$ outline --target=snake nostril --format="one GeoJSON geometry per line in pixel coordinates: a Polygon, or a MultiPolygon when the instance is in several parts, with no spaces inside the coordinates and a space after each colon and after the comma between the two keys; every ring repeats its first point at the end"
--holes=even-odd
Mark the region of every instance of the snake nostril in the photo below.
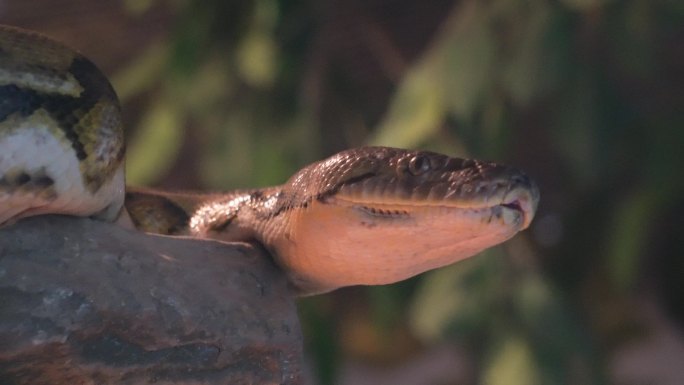
{"type": "Polygon", "coordinates": [[[530,180],[528,176],[524,174],[520,173],[516,174],[511,177],[511,181],[515,184],[524,185],[530,185],[530,180]]]}
{"type": "Polygon", "coordinates": [[[18,174],[15,180],[15,184],[18,186],[21,186],[27,184],[30,180],[31,182],[31,176],[25,172],[20,172],[22,173],[18,174]]]}

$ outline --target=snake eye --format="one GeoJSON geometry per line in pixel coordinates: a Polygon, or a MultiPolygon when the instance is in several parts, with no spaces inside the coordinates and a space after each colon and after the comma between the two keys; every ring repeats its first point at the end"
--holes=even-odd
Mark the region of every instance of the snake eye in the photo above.
{"type": "Polygon", "coordinates": [[[416,155],[409,161],[408,168],[409,172],[414,176],[418,176],[430,170],[431,166],[430,161],[428,157],[423,155],[416,155]]]}

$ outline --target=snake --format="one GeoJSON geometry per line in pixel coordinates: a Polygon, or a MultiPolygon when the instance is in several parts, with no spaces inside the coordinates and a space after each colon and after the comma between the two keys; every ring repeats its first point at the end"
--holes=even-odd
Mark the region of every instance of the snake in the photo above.
{"type": "Polygon", "coordinates": [[[92,62],[77,51],[39,33],[8,26],[0,26],[0,225],[8,226],[23,218],[47,213],[87,217],[120,224],[131,223],[138,231],[174,236],[185,236],[223,241],[256,242],[264,247],[287,277],[294,290],[301,295],[321,294],[344,286],[390,284],[470,257],[509,239],[532,223],[539,200],[539,189],[533,180],[515,167],[479,160],[457,158],[429,151],[373,146],[348,149],[304,167],[279,186],[214,193],[184,193],[131,188],[125,187],[124,162],[125,148],[121,109],[115,91],[106,77],[92,62]]]}

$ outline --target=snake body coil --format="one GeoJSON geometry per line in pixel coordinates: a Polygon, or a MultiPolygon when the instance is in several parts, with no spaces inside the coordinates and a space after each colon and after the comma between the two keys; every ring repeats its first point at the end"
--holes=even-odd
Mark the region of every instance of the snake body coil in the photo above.
{"type": "Polygon", "coordinates": [[[526,175],[510,167],[480,161],[453,158],[440,154],[383,147],[367,147],[348,150],[303,168],[281,186],[211,195],[192,195],[163,192],[129,190],[123,211],[124,193],[123,158],[124,148],[119,107],[115,93],[104,76],[87,59],[68,48],[41,35],[9,27],[0,27],[0,224],[45,212],[97,217],[112,222],[127,211],[136,226],[143,231],[233,241],[257,241],[265,246],[301,294],[324,292],[346,285],[391,283],[471,256],[482,250],[506,240],[531,224],[539,197],[538,188],[526,175]]]}
{"type": "Polygon", "coordinates": [[[105,76],[87,59],[59,43],[35,33],[2,26],[0,30],[0,223],[16,218],[50,212],[79,215],[97,215],[110,220],[118,216],[124,197],[124,179],[123,164],[124,146],[119,107],[116,95],[105,76]]]}

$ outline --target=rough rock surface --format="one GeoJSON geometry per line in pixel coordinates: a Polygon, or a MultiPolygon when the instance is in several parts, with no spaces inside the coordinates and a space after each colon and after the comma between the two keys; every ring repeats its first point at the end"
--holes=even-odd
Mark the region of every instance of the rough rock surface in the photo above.
{"type": "Polygon", "coordinates": [[[293,297],[289,292],[285,280],[262,249],[248,244],[235,244],[147,235],[88,219],[49,216],[27,219],[0,230],[0,385],[41,384],[291,384],[300,383],[302,350],[301,334],[293,297]]]}

